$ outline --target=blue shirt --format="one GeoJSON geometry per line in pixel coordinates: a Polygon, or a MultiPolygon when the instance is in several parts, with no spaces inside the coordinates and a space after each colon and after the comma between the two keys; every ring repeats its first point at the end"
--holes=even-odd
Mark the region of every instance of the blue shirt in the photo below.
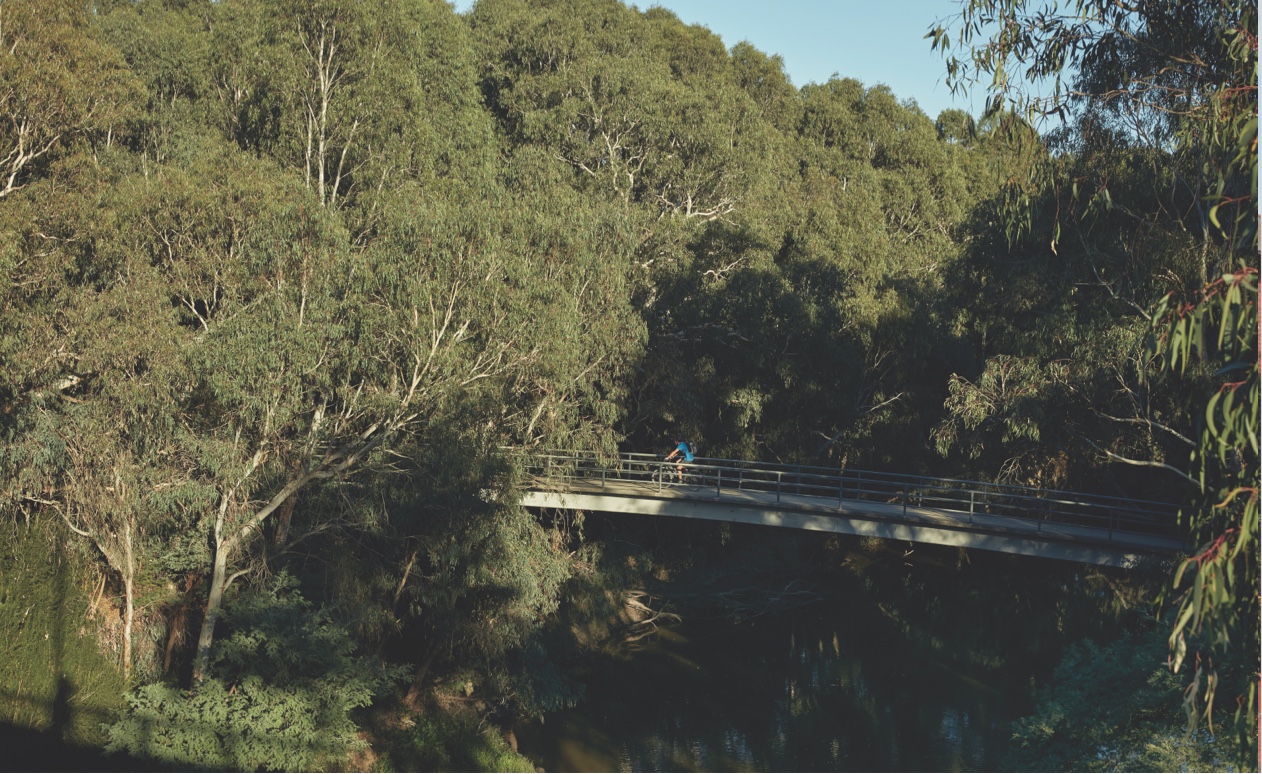
{"type": "Polygon", "coordinates": [[[695,459],[687,443],[685,442],[680,442],[677,447],[677,450],[683,453],[685,462],[691,462],[695,459]]]}

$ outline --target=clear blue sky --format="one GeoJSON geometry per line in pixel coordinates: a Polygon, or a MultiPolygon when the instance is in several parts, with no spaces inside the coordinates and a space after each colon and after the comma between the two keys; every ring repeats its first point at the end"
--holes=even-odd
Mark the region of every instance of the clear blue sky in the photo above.
{"type": "MultiPolygon", "coordinates": [[[[728,47],[745,40],[767,54],[779,54],[794,86],[825,82],[834,74],[857,79],[866,86],[886,84],[900,100],[913,99],[932,120],[945,108],[957,107],[978,115],[985,98],[952,98],[944,82],[945,67],[939,52],[932,52],[923,36],[934,22],[958,13],[958,0],[641,0],[628,3],[644,10],[656,4],[671,10],[685,23],[703,25],[719,35],[728,47]]],[[[453,0],[457,11],[466,11],[474,0],[453,0]]]]}

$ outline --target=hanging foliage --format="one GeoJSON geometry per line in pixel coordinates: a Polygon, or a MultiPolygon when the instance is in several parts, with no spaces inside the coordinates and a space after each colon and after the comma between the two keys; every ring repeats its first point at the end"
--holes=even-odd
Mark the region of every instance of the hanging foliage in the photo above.
{"type": "Polygon", "coordinates": [[[1170,636],[1173,669],[1177,672],[1190,660],[1194,678],[1187,690],[1185,708],[1193,728],[1202,717],[1212,725],[1215,699],[1224,688],[1234,706],[1237,731],[1243,745],[1250,746],[1246,730],[1257,725],[1259,571],[1259,414],[1258,331],[1258,270],[1248,266],[1218,279],[1190,301],[1169,294],[1154,308],[1152,347],[1159,370],[1182,375],[1200,374],[1203,386],[1199,433],[1190,461],[1190,472],[1201,492],[1181,515],[1197,548],[1179,565],[1169,594],[1175,611],[1175,624],[1170,636]],[[1224,685],[1216,664],[1251,665],[1229,685],[1224,685]]]}

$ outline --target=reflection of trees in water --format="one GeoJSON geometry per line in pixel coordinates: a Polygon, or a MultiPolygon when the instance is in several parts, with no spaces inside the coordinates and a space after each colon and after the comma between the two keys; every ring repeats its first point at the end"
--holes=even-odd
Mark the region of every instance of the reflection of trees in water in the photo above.
{"type": "Polygon", "coordinates": [[[751,626],[690,620],[630,662],[597,675],[589,689],[590,701],[557,724],[554,720],[522,738],[545,767],[589,768],[594,755],[609,754],[603,767],[627,770],[840,770],[943,770],[995,768],[1007,745],[1009,721],[1028,708],[1030,687],[1054,666],[1065,643],[1089,633],[1095,636],[1118,625],[1082,569],[1074,565],[1008,557],[956,562],[955,553],[918,550],[915,562],[898,554],[877,558],[859,575],[832,578],[834,593],[825,603],[792,614],[760,617],[751,626]],[[540,735],[583,739],[587,764],[537,753],[548,741],[540,735]]]}
{"type": "MultiPolygon", "coordinates": [[[[640,691],[628,685],[615,691],[624,702],[566,730],[596,746],[609,729],[623,729],[628,740],[611,742],[621,748],[620,767],[632,770],[679,770],[683,769],[754,770],[828,769],[865,766],[876,770],[901,765],[923,768],[955,767],[966,758],[973,767],[982,765],[986,730],[963,721],[950,744],[935,743],[925,750],[909,749],[908,740],[931,736],[942,728],[944,715],[953,712],[955,718],[977,717],[975,708],[945,706],[901,685],[933,678],[905,672],[899,664],[910,660],[896,649],[881,654],[853,646],[850,640],[869,627],[839,628],[837,622],[803,617],[725,631],[722,626],[700,633],[681,647],[651,651],[635,664],[640,691]],[[692,661],[693,667],[683,666],[679,654],[692,661]]],[[[583,769],[586,765],[572,758],[565,765],[583,769]]]]}

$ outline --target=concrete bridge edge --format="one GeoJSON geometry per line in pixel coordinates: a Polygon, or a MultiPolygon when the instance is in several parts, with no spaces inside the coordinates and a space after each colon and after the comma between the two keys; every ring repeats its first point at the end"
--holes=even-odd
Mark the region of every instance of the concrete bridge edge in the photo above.
{"type": "Polygon", "coordinates": [[[981,533],[964,529],[954,529],[845,515],[823,515],[775,508],[743,506],[739,504],[671,499],[639,498],[593,494],[529,491],[522,494],[522,506],[721,521],[846,534],[1032,556],[1106,566],[1133,567],[1141,560],[1141,554],[1118,549],[1108,549],[1096,546],[1041,540],[1019,535],[1008,536],[981,533]]]}

